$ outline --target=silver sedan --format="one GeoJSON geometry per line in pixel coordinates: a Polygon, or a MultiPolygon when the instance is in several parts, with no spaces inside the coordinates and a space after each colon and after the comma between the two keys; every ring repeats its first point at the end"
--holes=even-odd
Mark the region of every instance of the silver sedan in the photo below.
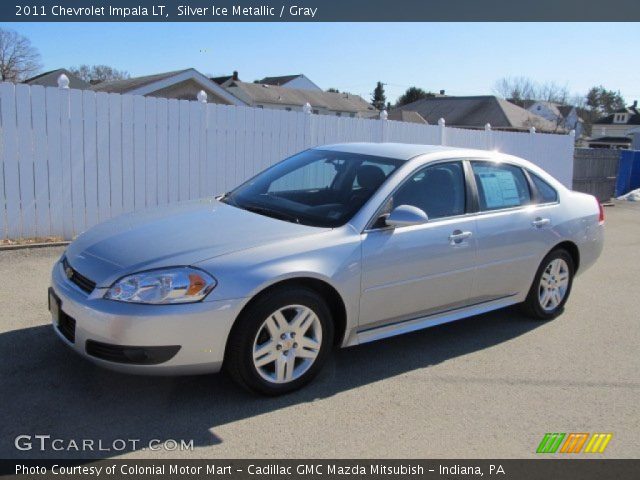
{"type": "Polygon", "coordinates": [[[223,368],[241,385],[265,394],[280,394],[300,387],[317,375],[332,348],[352,346],[518,304],[532,317],[546,321],[560,314],[569,296],[575,274],[586,270],[596,261],[603,247],[604,210],[593,196],[570,191],[543,170],[524,160],[499,153],[422,145],[361,143],[326,146],[304,151],[272,166],[224,196],[183,203],[119,217],[88,230],[73,242],[53,269],[49,300],[55,332],[72,350],[102,366],[131,373],[166,374],[215,372],[223,368]]]}

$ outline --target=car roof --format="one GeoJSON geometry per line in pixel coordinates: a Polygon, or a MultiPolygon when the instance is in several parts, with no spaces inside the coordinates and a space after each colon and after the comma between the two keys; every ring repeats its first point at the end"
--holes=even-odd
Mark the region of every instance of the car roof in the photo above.
{"type": "Polygon", "coordinates": [[[397,143],[373,143],[362,142],[358,143],[344,143],[327,145],[315,147],[318,150],[326,150],[383,157],[406,161],[418,156],[428,154],[441,154],[449,152],[457,156],[462,154],[483,157],[489,156],[490,152],[478,150],[465,149],[447,146],[397,143]]]}

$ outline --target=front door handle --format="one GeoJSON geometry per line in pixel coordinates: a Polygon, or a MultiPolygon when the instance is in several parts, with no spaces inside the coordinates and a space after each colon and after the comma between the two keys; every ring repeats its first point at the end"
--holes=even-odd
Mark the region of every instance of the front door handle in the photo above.
{"type": "Polygon", "coordinates": [[[464,240],[472,236],[472,232],[470,231],[462,231],[457,229],[453,231],[451,235],[448,238],[451,246],[452,245],[457,245],[461,244],[464,240]]]}
{"type": "Polygon", "coordinates": [[[536,228],[541,228],[550,224],[551,220],[548,218],[537,217],[532,221],[532,225],[536,228]]]}

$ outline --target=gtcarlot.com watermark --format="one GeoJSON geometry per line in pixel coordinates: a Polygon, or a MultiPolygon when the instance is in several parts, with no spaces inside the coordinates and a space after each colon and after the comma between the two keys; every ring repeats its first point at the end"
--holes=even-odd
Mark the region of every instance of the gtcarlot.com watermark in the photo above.
{"type": "Polygon", "coordinates": [[[49,435],[37,434],[33,435],[25,434],[15,437],[14,444],[16,449],[22,451],[56,451],[89,452],[93,451],[104,452],[119,452],[143,450],[160,451],[190,451],[194,450],[194,440],[156,439],[145,440],[137,439],[115,439],[106,441],[101,439],[66,439],[53,437],[49,435]]]}

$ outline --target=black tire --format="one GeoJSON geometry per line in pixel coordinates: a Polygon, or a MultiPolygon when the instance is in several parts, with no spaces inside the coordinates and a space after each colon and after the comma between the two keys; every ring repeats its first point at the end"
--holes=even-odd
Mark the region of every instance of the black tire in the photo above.
{"type": "Polygon", "coordinates": [[[239,385],[253,392],[273,396],[284,394],[299,389],[311,381],[321,370],[333,345],[334,326],[330,311],[325,301],[319,294],[312,290],[304,287],[286,287],[273,289],[259,296],[243,310],[233,327],[228,340],[225,356],[224,367],[229,376],[239,385]],[[322,331],[319,353],[309,368],[300,377],[285,383],[273,383],[266,380],[261,376],[253,361],[253,352],[254,342],[263,324],[267,318],[280,309],[290,305],[301,305],[310,309],[315,313],[320,323],[322,331]]]}
{"type": "Polygon", "coordinates": [[[541,320],[549,320],[555,318],[562,312],[567,301],[570,295],[575,271],[575,265],[572,257],[565,249],[559,248],[550,252],[542,261],[538,269],[526,299],[521,305],[521,310],[528,316],[534,319],[541,320]],[[550,263],[559,258],[564,261],[568,267],[568,284],[562,301],[554,308],[550,310],[545,310],[542,306],[539,297],[540,285],[542,276],[550,263]]]}

